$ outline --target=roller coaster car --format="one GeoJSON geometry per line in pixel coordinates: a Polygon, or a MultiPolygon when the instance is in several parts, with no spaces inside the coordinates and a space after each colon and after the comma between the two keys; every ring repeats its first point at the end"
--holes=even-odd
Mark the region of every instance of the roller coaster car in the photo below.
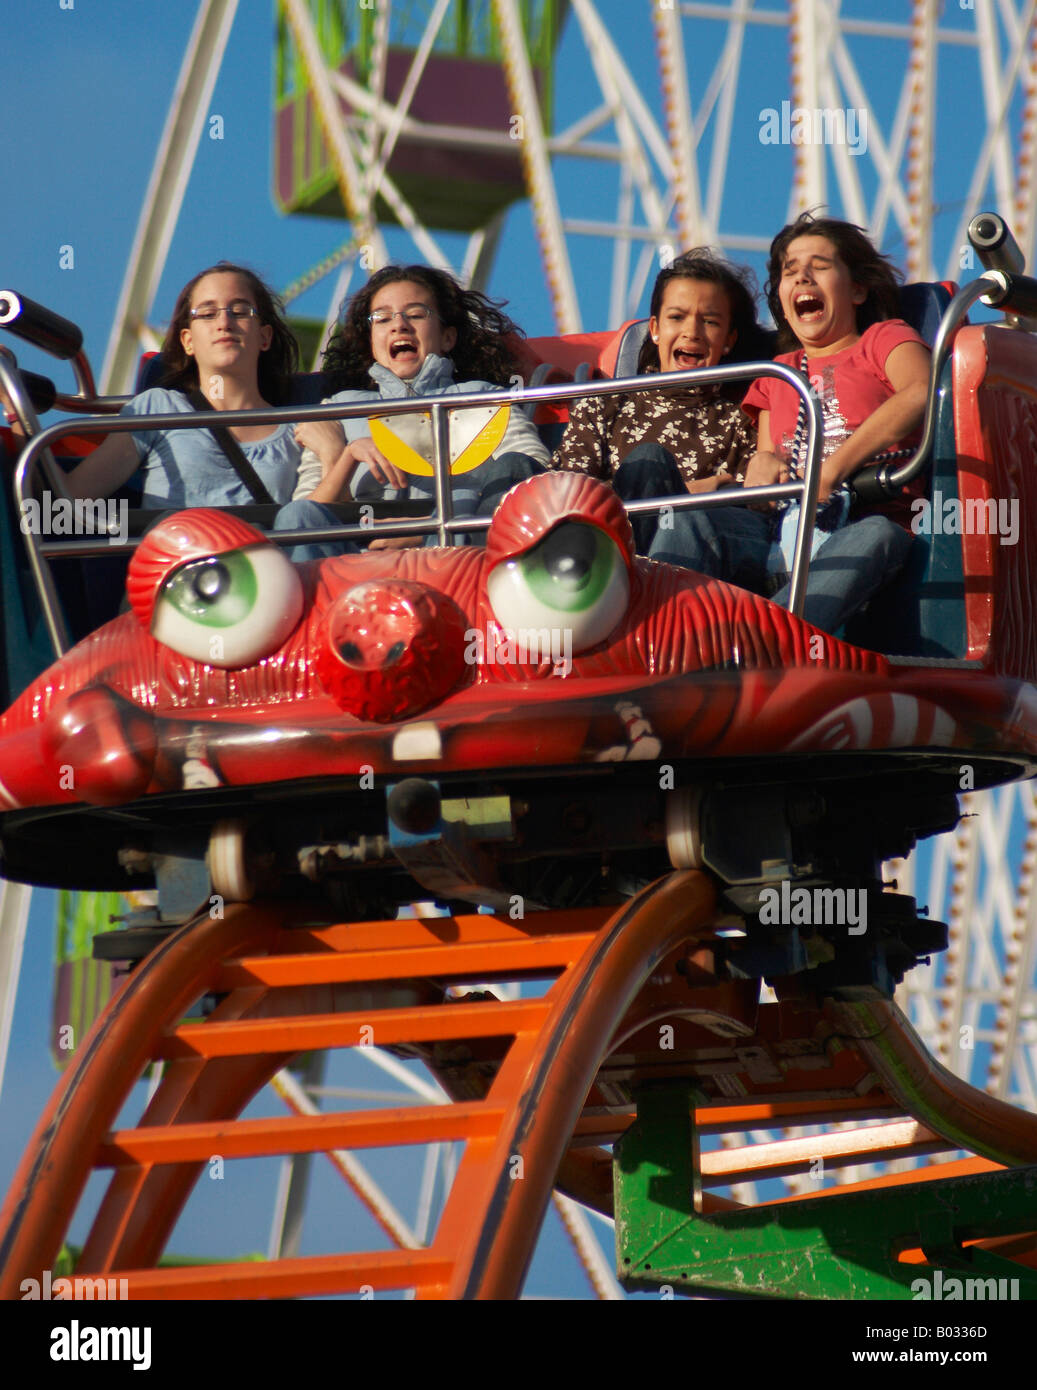
{"type": "Polygon", "coordinates": [[[877,651],[820,632],[764,599],[722,583],[635,557],[624,509],[608,486],[580,475],[544,474],[514,488],[493,517],[485,548],[366,553],[297,567],[240,516],[198,509],[158,524],[133,552],[127,588],[132,610],[101,627],[31,683],[0,721],[0,824],[6,877],[93,889],[158,885],[160,925],[184,922],[217,895],[325,899],[354,918],[385,916],[416,897],[523,910],[617,903],[673,866],[710,869],[722,886],[724,908],[755,928],[730,954],[736,974],[771,974],[804,968],[802,933],[770,928],[760,906],[776,884],[860,892],[870,905],[867,950],[838,923],[838,963],[816,968],[818,986],[893,985],[918,958],[943,945],[943,926],[918,920],[912,900],[882,892],[879,864],[957,822],[957,792],[1032,774],[1037,760],[1034,437],[1037,426],[1037,346],[1022,332],[994,325],[961,329],[937,405],[930,525],[892,602],[899,619],[877,651]],[[943,525],[943,500],[1021,513],[1018,541],[943,525]]]}

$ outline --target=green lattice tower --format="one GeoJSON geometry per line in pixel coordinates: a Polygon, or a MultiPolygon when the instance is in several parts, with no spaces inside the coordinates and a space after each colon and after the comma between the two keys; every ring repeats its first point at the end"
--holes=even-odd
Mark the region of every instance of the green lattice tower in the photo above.
{"type": "MultiPolygon", "coordinates": [[[[454,0],[440,29],[408,113],[422,123],[503,137],[501,145],[429,143],[400,134],[387,170],[421,223],[431,228],[473,233],[526,193],[517,139],[508,141],[513,109],[506,82],[491,0],[454,0]]],[[[274,134],[274,187],[276,204],[284,211],[341,218],[347,217],[304,67],[284,16],[278,11],[275,56],[274,134]]],[[[325,63],[366,88],[375,63],[376,9],[363,7],[355,0],[308,0],[325,63]]],[[[521,19],[546,129],[551,123],[554,54],[569,0],[520,0],[521,19]]],[[[383,98],[392,105],[401,92],[432,6],[420,0],[393,0],[390,12],[383,98]]],[[[396,217],[383,199],[377,199],[376,220],[394,224],[396,217]]],[[[363,123],[364,116],[341,99],[346,120],[363,123]]]]}
{"type": "Polygon", "coordinates": [[[116,970],[110,961],[92,959],[93,938],[120,925],[112,919],[127,912],[126,901],[117,892],[74,892],[62,890],[57,894],[54,986],[53,991],[51,1052],[56,1066],[63,1069],[109,999],[116,985],[116,970]]]}

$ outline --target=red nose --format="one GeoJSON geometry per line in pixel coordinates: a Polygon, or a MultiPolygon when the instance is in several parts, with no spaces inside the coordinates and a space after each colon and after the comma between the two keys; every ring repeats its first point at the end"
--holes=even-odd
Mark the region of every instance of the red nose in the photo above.
{"type": "Polygon", "coordinates": [[[316,669],[326,690],[342,708],[363,720],[390,722],[414,715],[443,699],[458,683],[465,669],[464,655],[467,620],[456,604],[446,596],[411,580],[389,579],[358,584],[340,596],[324,616],[316,669]]]}
{"type": "Polygon", "coordinates": [[[58,786],[75,794],[74,799],[100,805],[118,805],[143,795],[151,781],[156,755],[156,735],[152,717],[104,689],[89,687],[73,694],[50,715],[43,727],[43,740],[60,774],[58,786]]]}

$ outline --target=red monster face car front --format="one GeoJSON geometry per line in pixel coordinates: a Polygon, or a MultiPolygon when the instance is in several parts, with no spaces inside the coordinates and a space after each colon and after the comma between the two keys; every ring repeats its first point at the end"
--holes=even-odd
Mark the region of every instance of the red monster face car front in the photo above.
{"type": "Polygon", "coordinates": [[[699,575],[634,557],[628,518],[611,487],[583,475],[552,473],[522,482],[503,499],[484,546],[368,552],[296,567],[257,529],[220,512],[200,510],[163,519],[143,540],[131,562],[128,589],[132,612],[107,624],[44,673],[0,720],[0,809],[84,801],[110,805],[197,786],[200,768],[209,787],[355,775],[363,767],[385,775],[556,767],[615,760],[737,757],[815,748],[882,746],[879,702],[896,698],[896,729],[922,727],[911,710],[934,709],[942,745],[961,745],[985,727],[994,739],[1014,692],[951,672],[892,671],[885,659],[820,633],[760,597],[699,575]],[[834,733],[828,711],[848,712],[834,733]]]}

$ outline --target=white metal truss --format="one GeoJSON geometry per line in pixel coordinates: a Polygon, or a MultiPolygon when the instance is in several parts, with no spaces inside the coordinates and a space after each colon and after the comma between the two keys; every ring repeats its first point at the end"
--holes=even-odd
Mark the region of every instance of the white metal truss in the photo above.
{"type": "Polygon", "coordinates": [[[551,173],[546,138],[529,56],[522,33],[516,0],[494,0],[494,10],[500,32],[504,62],[511,96],[519,122],[520,146],[548,288],[554,308],[556,321],[562,332],[577,332],[581,327],[572,272],[565,251],[555,188],[551,173]]]}
{"type": "Polygon", "coordinates": [[[0,879],[0,1094],[2,1089],[20,972],[32,888],[0,879]]]}
{"type": "Polygon", "coordinates": [[[1035,861],[1037,857],[1037,800],[1032,782],[1023,782],[993,792],[962,797],[966,817],[953,835],[942,837],[916,870],[915,894],[928,901],[933,915],[949,922],[950,949],[936,957],[928,969],[911,972],[901,989],[903,1004],[918,1032],[945,1066],[991,1094],[1029,1110],[1037,1110],[1037,986],[1035,861]]]}
{"type": "MultiPolygon", "coordinates": [[[[420,1180],[414,1194],[415,1215],[412,1224],[399,1210],[368,1163],[362,1163],[354,1153],[338,1150],[324,1155],[397,1249],[421,1249],[432,1239],[435,1215],[453,1180],[458,1160],[457,1145],[451,1142],[423,1145],[420,1180]]],[[[294,1114],[315,1115],[321,1113],[320,1101],[379,1102],[395,1106],[420,1103],[445,1104],[450,1099],[440,1085],[380,1048],[364,1046],[353,1053],[383,1073],[403,1089],[379,1090],[323,1084],[325,1054],[313,1055],[301,1080],[286,1069],[274,1076],[271,1087],[294,1114]]],[[[269,1244],[269,1258],[293,1257],[299,1253],[312,1164],[317,1155],[298,1153],[282,1160],[269,1244]]],[[[556,1191],[552,1205],[584,1271],[595,1298],[616,1301],[624,1296],[612,1270],[612,1263],[582,1205],[556,1191]]],[[[518,993],[510,987],[495,986],[498,994],[518,993]]],[[[605,1249],[612,1244],[605,1235],[605,1249]]]]}
{"type": "MultiPolygon", "coordinates": [[[[960,278],[967,221],[985,205],[1015,219],[1017,237],[1029,261],[1033,255],[1037,125],[1037,0],[1013,0],[961,10],[927,0],[896,4],[872,0],[790,0],[784,9],[753,0],[644,6],[643,25],[652,20],[657,57],[656,92],[633,77],[632,58],[642,52],[633,5],[625,7],[620,28],[606,0],[573,0],[572,9],[584,52],[567,48],[566,84],[581,94],[585,111],[548,138],[561,227],[580,296],[601,293],[575,276],[588,237],[604,240],[613,250],[609,324],[636,313],[650,273],[669,251],[707,242],[733,256],[762,251],[784,218],[820,204],[867,227],[901,263],[909,279],[960,278]],[[612,196],[589,211],[569,194],[568,161],[593,159],[613,171],[612,196]],[[746,130],[764,139],[768,111],[776,122],[776,144],[767,147],[763,188],[759,161],[745,159],[746,130]],[[769,208],[765,196],[783,191],[779,206],[769,208]],[[948,134],[952,117],[962,128],[948,134]]],[[[534,202],[549,200],[550,191],[530,182],[534,202]]]]}
{"type": "Polygon", "coordinates": [[[147,327],[148,317],[173,236],[211,98],[237,7],[237,0],[202,0],[187,48],[145,196],[110,335],[100,379],[102,394],[122,394],[132,388],[141,348],[156,347],[147,327]]]}
{"type": "MultiPolygon", "coordinates": [[[[498,27],[548,293],[560,330],[619,323],[641,311],[645,288],[661,261],[692,244],[711,243],[734,257],[765,250],[782,217],[821,203],[863,225],[902,262],[910,278],[959,277],[967,220],[989,205],[1014,219],[1017,239],[1032,260],[1037,201],[1037,0],[1008,0],[961,9],[926,0],[895,4],[888,0],[791,0],[782,9],[761,0],[656,3],[573,0],[565,39],[566,119],[544,131],[515,0],[488,0],[498,27]],[[762,189],[759,163],[734,153],[774,110],[780,143],[767,149],[762,189]],[[588,207],[569,171],[573,161],[593,162],[611,188],[588,207]],[[601,274],[582,271],[589,240],[605,243],[611,258],[609,303],[601,304],[601,274]],[[643,56],[654,51],[655,61],[646,82],[643,56]],[[808,127],[825,138],[795,142],[808,127]],[[784,189],[775,208],[761,194],[784,189]],[[857,121],[857,147],[846,122],[857,121]]],[[[409,107],[422,73],[450,18],[453,0],[432,0],[398,102],[385,100],[386,59],[393,32],[394,0],[377,4],[372,70],[367,87],[325,65],[308,0],[278,0],[300,54],[351,224],[353,246],[367,248],[367,268],[389,259],[383,235],[372,219],[376,195],[389,204],[421,258],[485,286],[501,224],[477,231],[456,264],[404,197],[387,167],[399,138],[462,150],[514,149],[514,131],[435,124],[415,118],[409,107]],[[343,121],[339,97],[346,98],[354,114],[343,121]]],[[[103,372],[105,390],[126,389],[146,323],[235,8],[235,0],[203,0],[143,208],[103,372]]]]}

